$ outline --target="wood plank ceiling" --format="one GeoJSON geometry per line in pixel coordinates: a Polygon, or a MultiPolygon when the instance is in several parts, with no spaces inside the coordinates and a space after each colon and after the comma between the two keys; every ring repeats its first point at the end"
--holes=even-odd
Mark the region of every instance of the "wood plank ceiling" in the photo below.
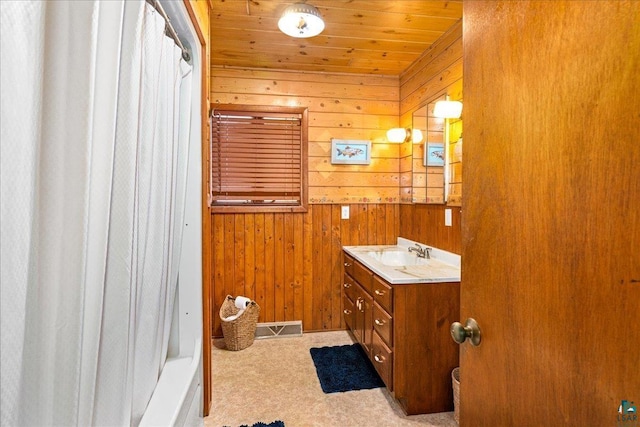
{"type": "Polygon", "coordinates": [[[453,25],[462,18],[462,1],[387,0],[214,0],[211,18],[211,62],[213,66],[366,74],[399,75],[453,25]],[[297,2],[305,2],[317,7],[325,22],[325,29],[319,36],[305,39],[294,39],[278,31],[277,23],[282,11],[289,5],[297,2]]]}

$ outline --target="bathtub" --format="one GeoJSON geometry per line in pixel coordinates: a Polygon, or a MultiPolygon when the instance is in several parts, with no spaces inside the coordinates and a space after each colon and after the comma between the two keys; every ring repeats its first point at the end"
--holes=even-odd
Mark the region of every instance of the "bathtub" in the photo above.
{"type": "Polygon", "coordinates": [[[193,356],[168,358],[163,369],[151,399],[139,426],[197,426],[202,425],[203,421],[201,417],[202,395],[200,377],[201,356],[202,352],[201,340],[197,338],[193,351],[193,356]]]}

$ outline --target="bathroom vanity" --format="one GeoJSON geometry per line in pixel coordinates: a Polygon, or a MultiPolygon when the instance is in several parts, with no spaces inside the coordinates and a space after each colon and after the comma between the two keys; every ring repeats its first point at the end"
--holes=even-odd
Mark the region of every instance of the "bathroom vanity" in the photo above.
{"type": "Polygon", "coordinates": [[[366,352],[386,386],[408,415],[449,411],[453,410],[451,371],[459,365],[458,346],[450,337],[449,326],[459,318],[459,302],[460,268],[459,256],[435,249],[430,252],[430,259],[419,257],[407,249],[416,243],[400,238],[396,246],[343,246],[344,266],[343,298],[345,323],[366,352]]]}

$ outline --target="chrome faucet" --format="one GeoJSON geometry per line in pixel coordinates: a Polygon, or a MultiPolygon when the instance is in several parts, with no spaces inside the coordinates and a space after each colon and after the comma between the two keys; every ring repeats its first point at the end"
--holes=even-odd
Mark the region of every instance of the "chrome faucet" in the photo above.
{"type": "Polygon", "coordinates": [[[418,244],[416,242],[415,247],[409,247],[408,250],[410,252],[416,252],[417,257],[423,258],[430,259],[430,251],[433,249],[430,247],[422,247],[418,244]]]}

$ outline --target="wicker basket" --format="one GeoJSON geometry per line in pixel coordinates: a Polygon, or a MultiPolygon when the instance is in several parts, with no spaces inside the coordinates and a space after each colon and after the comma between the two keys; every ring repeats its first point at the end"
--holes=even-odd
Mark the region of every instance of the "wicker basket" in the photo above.
{"type": "Polygon", "coordinates": [[[460,369],[461,368],[457,367],[452,370],[452,381],[454,404],[454,418],[457,423],[459,423],[460,399],[460,369]]]}
{"type": "Polygon", "coordinates": [[[243,313],[237,318],[231,321],[223,320],[226,318],[237,314],[239,310],[235,305],[235,300],[232,296],[228,295],[220,308],[219,313],[225,344],[228,350],[236,351],[244,349],[252,345],[255,337],[256,326],[260,310],[259,306],[255,301],[251,301],[243,313]]]}

